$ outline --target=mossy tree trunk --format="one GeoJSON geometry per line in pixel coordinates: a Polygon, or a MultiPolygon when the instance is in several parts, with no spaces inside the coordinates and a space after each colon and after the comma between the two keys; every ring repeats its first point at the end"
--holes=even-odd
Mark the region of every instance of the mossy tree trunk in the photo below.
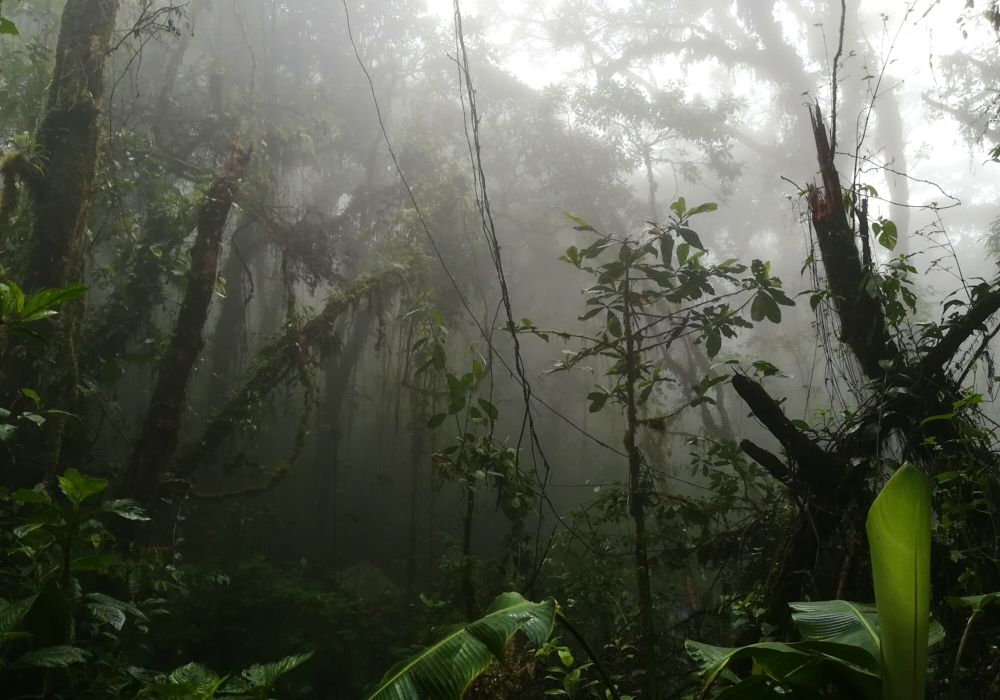
{"type": "Polygon", "coordinates": [[[204,344],[203,333],[216,283],[219,253],[223,232],[232,206],[237,177],[247,157],[234,140],[222,171],[206,192],[197,214],[197,235],[191,251],[191,265],[184,297],[168,348],[158,367],[157,379],[142,431],[129,462],[125,476],[126,490],[151,514],[155,512],[160,474],[176,449],[187,384],[195,362],[204,344]]]}
{"type": "MultiPolygon", "coordinates": [[[[119,0],[67,0],[62,14],[54,67],[44,112],[34,137],[37,145],[36,169],[21,174],[29,199],[32,227],[18,282],[28,293],[83,280],[85,240],[100,139],[101,107],[106,87],[104,72],[119,5],[119,0]]],[[[46,323],[39,331],[57,342],[56,373],[38,366],[43,348],[30,341],[9,349],[3,382],[5,396],[16,402],[21,388],[32,384],[36,389],[49,384],[43,395],[48,408],[72,410],[79,375],[75,349],[83,303],[80,299],[63,309],[57,321],[46,323]]],[[[43,428],[39,443],[28,448],[33,456],[29,469],[32,477],[51,475],[57,468],[66,417],[64,413],[52,413],[43,428]]]]}

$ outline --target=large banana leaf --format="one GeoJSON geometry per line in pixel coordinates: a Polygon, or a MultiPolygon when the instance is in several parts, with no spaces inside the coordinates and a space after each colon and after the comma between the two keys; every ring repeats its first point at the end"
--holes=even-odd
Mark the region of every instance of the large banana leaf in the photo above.
{"type": "MultiPolygon", "coordinates": [[[[875,605],[858,603],[841,600],[801,602],[789,604],[793,611],[792,618],[796,627],[804,639],[831,642],[850,645],[864,649],[876,659],[880,657],[878,614],[875,605]]],[[[944,630],[938,622],[930,619],[928,630],[928,647],[936,644],[944,638],[944,630]]]]}
{"type": "Polygon", "coordinates": [[[736,682],[733,686],[725,689],[717,698],[758,698],[773,697],[776,692],[792,693],[791,697],[816,697],[831,684],[842,684],[861,691],[868,700],[879,700],[881,693],[877,663],[874,657],[863,649],[851,646],[826,642],[773,643],[765,642],[734,649],[711,646],[688,640],[685,645],[688,653],[698,664],[705,677],[702,698],[720,676],[736,682]],[[727,672],[730,662],[751,657],[759,673],[741,680],[727,672]],[[766,678],[771,682],[764,684],[760,677],[766,678]]]}
{"type": "Polygon", "coordinates": [[[924,700],[927,666],[927,647],[930,598],[930,557],[931,495],[929,482],[925,474],[914,466],[907,464],[900,468],[889,480],[869,511],[866,527],[870,546],[878,617],[884,697],[888,700],[924,700]]]}
{"type": "Polygon", "coordinates": [[[540,603],[532,603],[516,593],[504,593],[495,600],[483,618],[455,630],[439,642],[391,668],[368,700],[419,700],[421,693],[435,700],[460,700],[468,686],[487,666],[493,657],[502,658],[507,641],[521,629],[535,646],[543,644],[551,634],[556,614],[556,602],[551,598],[540,603]]]}

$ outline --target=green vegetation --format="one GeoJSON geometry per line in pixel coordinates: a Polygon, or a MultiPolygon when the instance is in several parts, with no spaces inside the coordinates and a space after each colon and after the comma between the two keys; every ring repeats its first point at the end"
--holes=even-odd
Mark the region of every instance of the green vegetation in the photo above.
{"type": "Polygon", "coordinates": [[[0,0],[0,697],[21,700],[461,700],[1000,699],[1000,379],[995,356],[1000,328],[1000,221],[997,217],[998,7],[757,0],[547,0],[538,3],[296,0],[0,0]]]}

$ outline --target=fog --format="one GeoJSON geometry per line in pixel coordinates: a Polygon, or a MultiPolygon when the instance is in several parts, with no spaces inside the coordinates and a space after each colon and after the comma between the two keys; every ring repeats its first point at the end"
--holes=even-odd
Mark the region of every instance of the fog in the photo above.
{"type": "MultiPolygon", "coordinates": [[[[577,631],[556,626],[556,644],[539,653],[518,636],[465,697],[603,697],[610,676],[622,697],[698,697],[701,684],[684,639],[731,646],[794,638],[786,602],[874,596],[862,523],[876,493],[902,462],[917,463],[934,481],[934,612],[948,632],[928,696],[942,693],[965,625],[943,597],[987,593],[997,586],[994,318],[999,247],[996,14],[982,3],[632,0],[458,1],[162,0],[7,0],[0,10],[18,29],[0,37],[1,275],[30,293],[82,282],[86,294],[30,328],[46,339],[4,334],[3,487],[55,493],[68,468],[107,482],[107,498],[133,498],[151,519],[101,530],[92,547],[115,557],[92,590],[169,611],[126,639],[121,626],[92,650],[79,622],[60,644],[89,649],[89,661],[61,671],[0,670],[23,697],[160,697],[131,667],[162,674],[194,660],[222,675],[293,654],[315,654],[283,680],[276,697],[368,698],[389,667],[481,614],[506,590],[537,602],[553,597],[577,631]],[[96,104],[86,137],[77,116],[49,124],[75,74],[85,75],[74,105],[96,104]],[[40,236],[46,207],[72,213],[64,249],[40,236]],[[80,201],[56,187],[57,149],[72,150],[80,201]],[[102,658],[109,669],[100,683],[87,674],[102,658]],[[851,229],[827,231],[835,209],[851,229]],[[588,667],[583,638],[604,661],[588,667]],[[818,142],[833,142],[828,165],[818,142]]],[[[967,695],[998,697],[995,612],[969,642],[967,695]]],[[[48,575],[17,560],[28,503],[13,499],[1,570],[35,582],[0,591],[7,602],[41,589],[48,575]]],[[[0,639],[11,665],[35,643],[0,639]]],[[[7,310],[3,323],[19,328],[33,319],[7,310]]]]}

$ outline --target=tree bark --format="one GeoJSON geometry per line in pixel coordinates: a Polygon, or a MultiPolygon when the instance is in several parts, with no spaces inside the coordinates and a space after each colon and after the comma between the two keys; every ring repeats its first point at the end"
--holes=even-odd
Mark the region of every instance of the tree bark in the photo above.
{"type": "Polygon", "coordinates": [[[100,107],[105,91],[104,68],[119,5],[118,0],[67,0],[62,16],[53,75],[49,88],[45,113],[35,138],[44,160],[43,175],[34,185],[31,199],[33,226],[22,285],[28,291],[64,286],[78,277],[82,268],[82,253],[98,151],[100,107]]]}
{"type": "Polygon", "coordinates": [[[656,698],[658,682],[658,661],[656,657],[656,642],[651,588],[645,515],[647,485],[644,477],[643,462],[636,440],[639,424],[635,391],[639,378],[640,348],[636,348],[635,325],[631,304],[631,281],[626,267],[622,318],[626,357],[626,428],[624,444],[628,457],[629,477],[629,509],[635,531],[633,547],[634,564],[636,573],[641,645],[646,674],[644,681],[645,697],[656,698]]]}
{"type": "Polygon", "coordinates": [[[389,294],[404,285],[412,274],[405,264],[395,263],[375,273],[358,277],[345,289],[330,297],[321,313],[302,326],[288,329],[283,336],[262,350],[257,357],[256,368],[236,393],[213,418],[199,439],[183,446],[179,451],[175,467],[176,476],[186,478],[195,473],[223,444],[236,429],[240,421],[253,415],[255,406],[273,392],[294,368],[299,354],[307,351],[329,339],[339,316],[368,296],[389,294]]]}
{"type": "Polygon", "coordinates": [[[262,234],[247,221],[240,224],[233,236],[229,253],[222,271],[226,286],[226,295],[221,304],[221,308],[212,337],[211,345],[208,405],[211,410],[217,410],[231,394],[230,383],[234,376],[241,354],[245,349],[245,341],[240,341],[244,334],[245,309],[248,298],[245,292],[245,262],[256,252],[262,241],[262,234]],[[247,230],[239,231],[248,226],[247,230]]]}
{"type": "Polygon", "coordinates": [[[360,309],[350,327],[351,331],[350,339],[337,354],[331,356],[326,371],[324,393],[317,429],[314,468],[317,472],[315,511],[315,524],[316,560],[327,562],[334,570],[338,570],[340,565],[339,549],[340,541],[339,518],[339,445],[343,436],[343,409],[350,380],[368,340],[370,327],[375,317],[374,311],[370,309],[360,309]]]}
{"type": "MultiPolygon", "coordinates": [[[[24,183],[29,194],[32,227],[20,279],[25,293],[60,287],[83,279],[84,258],[83,254],[100,137],[101,104],[105,93],[104,69],[119,5],[118,0],[67,0],[62,13],[53,72],[44,112],[35,135],[40,166],[24,183]]],[[[76,349],[84,303],[82,298],[65,306],[56,320],[39,324],[36,330],[58,342],[56,364],[61,376],[42,394],[50,408],[72,411],[77,391],[79,372],[76,349]]],[[[41,356],[37,344],[23,342],[8,350],[3,384],[8,408],[17,403],[21,387],[32,385],[40,391],[50,372],[35,365],[41,356]]],[[[27,447],[33,457],[28,470],[47,479],[57,468],[67,414],[54,412],[43,426],[39,443],[27,447]]]]}
{"type": "Polygon", "coordinates": [[[206,192],[197,214],[198,233],[191,251],[191,266],[184,297],[170,343],[158,369],[157,380],[142,431],[126,470],[125,481],[127,490],[151,516],[157,505],[157,491],[161,472],[172,456],[177,445],[186,388],[195,362],[204,344],[203,332],[216,282],[219,251],[223,233],[232,205],[238,174],[248,157],[234,139],[222,171],[206,192]]]}

